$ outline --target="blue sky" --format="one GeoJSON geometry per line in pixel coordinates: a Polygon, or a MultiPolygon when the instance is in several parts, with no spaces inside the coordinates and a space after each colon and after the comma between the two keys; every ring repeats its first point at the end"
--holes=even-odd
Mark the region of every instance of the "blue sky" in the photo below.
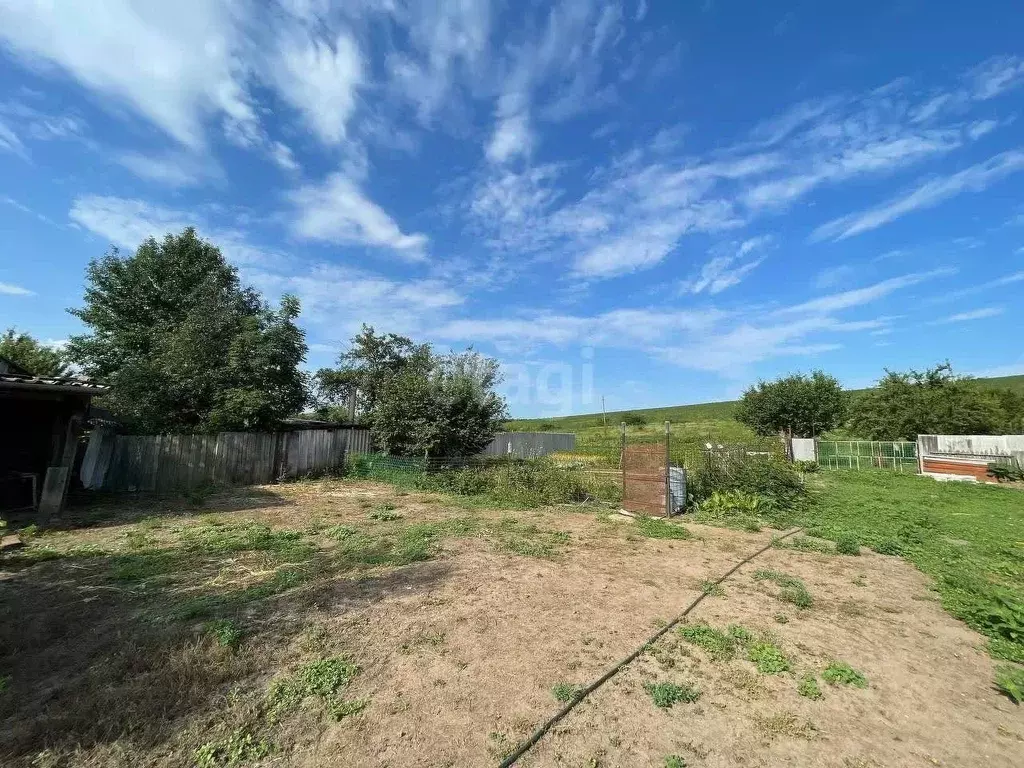
{"type": "Polygon", "coordinates": [[[81,329],[65,308],[80,305],[85,265],[113,245],[130,251],[145,237],[196,225],[272,302],[287,291],[301,298],[312,369],[330,363],[362,321],[454,349],[471,345],[504,361],[512,413],[521,416],[600,410],[665,405],[735,397],[752,379],[821,367],[851,386],[869,385],[886,368],[922,367],[949,358],[960,371],[994,375],[1024,372],[1024,50],[1024,16],[1016,2],[765,3],[729,1],[400,2],[396,0],[178,0],[174,3],[108,0],[101,4],[0,0],[0,321],[56,343],[81,329]]]}

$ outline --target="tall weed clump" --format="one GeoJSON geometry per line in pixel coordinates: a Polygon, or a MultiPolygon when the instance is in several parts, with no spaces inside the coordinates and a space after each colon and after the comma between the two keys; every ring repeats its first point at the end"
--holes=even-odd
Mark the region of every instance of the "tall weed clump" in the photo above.
{"type": "Polygon", "coordinates": [[[730,453],[718,454],[712,452],[704,455],[701,462],[693,468],[688,479],[690,501],[701,509],[708,502],[706,511],[717,522],[728,523],[732,517],[739,527],[751,528],[758,522],[780,528],[788,526],[792,521],[793,513],[805,497],[805,487],[798,473],[781,458],[773,456],[751,455],[730,453]]]}
{"type": "Polygon", "coordinates": [[[347,470],[350,477],[379,480],[407,488],[468,497],[484,497],[495,503],[519,507],[585,501],[601,494],[588,488],[581,473],[570,468],[561,467],[549,458],[519,459],[423,459],[374,455],[355,455],[349,462],[347,470]]]}

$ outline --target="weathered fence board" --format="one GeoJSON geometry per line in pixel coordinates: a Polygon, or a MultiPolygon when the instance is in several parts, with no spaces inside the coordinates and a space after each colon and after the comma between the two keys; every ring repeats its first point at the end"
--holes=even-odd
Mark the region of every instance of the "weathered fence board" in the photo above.
{"type": "MultiPolygon", "coordinates": [[[[249,433],[227,432],[214,435],[115,435],[109,430],[97,429],[92,436],[81,476],[85,487],[116,491],[137,491],[160,492],[183,490],[211,484],[224,485],[247,485],[271,483],[282,477],[295,477],[340,467],[347,453],[369,453],[372,449],[369,429],[346,428],[301,430],[275,433],[249,433]]],[[[503,433],[496,436],[482,454],[526,458],[575,449],[575,435],[556,433],[503,433]]]]}
{"type": "Polygon", "coordinates": [[[272,433],[222,433],[214,435],[115,435],[109,430],[95,430],[87,450],[88,461],[83,463],[82,480],[85,487],[116,491],[138,491],[161,492],[183,490],[209,484],[232,485],[266,484],[283,477],[294,477],[341,466],[347,452],[368,452],[370,448],[369,431],[361,429],[340,428],[272,433]]]}

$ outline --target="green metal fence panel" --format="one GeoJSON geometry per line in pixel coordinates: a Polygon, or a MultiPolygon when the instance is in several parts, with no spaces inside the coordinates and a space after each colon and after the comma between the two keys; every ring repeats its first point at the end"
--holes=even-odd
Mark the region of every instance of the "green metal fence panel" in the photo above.
{"type": "Polygon", "coordinates": [[[915,473],[919,471],[916,442],[904,441],[880,441],[846,440],[829,441],[819,440],[817,444],[818,463],[825,469],[889,469],[900,472],[910,472],[915,473]]]}

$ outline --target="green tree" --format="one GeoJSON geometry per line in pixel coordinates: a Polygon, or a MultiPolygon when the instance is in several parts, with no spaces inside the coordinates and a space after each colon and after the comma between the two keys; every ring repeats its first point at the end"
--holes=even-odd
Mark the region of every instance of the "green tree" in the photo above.
{"type": "Polygon", "coordinates": [[[422,347],[400,372],[387,378],[379,390],[376,404],[370,415],[371,430],[375,441],[386,452],[399,455],[463,456],[476,454],[490,442],[508,416],[505,401],[493,390],[500,381],[498,362],[473,351],[439,356],[422,347]]]}
{"type": "Polygon", "coordinates": [[[59,377],[68,375],[70,369],[64,354],[58,349],[44,345],[27,333],[20,333],[11,327],[0,338],[0,355],[36,376],[47,377],[59,377]]]}
{"type": "Polygon", "coordinates": [[[955,374],[947,362],[925,371],[894,372],[888,370],[876,387],[860,395],[853,407],[852,427],[859,437],[878,440],[915,440],[919,434],[994,434],[1002,432],[1011,418],[1002,407],[999,394],[984,389],[972,378],[955,374]]]}
{"type": "Polygon", "coordinates": [[[188,228],[179,235],[167,235],[161,243],[148,238],[132,256],[123,257],[116,249],[88,266],[84,307],[71,310],[92,332],[71,338],[67,354],[84,372],[111,385],[111,393],[104,397],[104,403],[133,431],[144,433],[267,429],[300,409],[307,398],[305,376],[298,367],[307,354],[304,333],[295,323],[301,309],[297,298],[284,296],[277,311],[272,310],[254,289],[241,287],[236,270],[226,262],[219,249],[188,228]]]}
{"type": "Polygon", "coordinates": [[[365,324],[352,341],[350,348],[339,357],[337,369],[320,369],[316,376],[320,404],[317,412],[327,416],[358,388],[358,416],[370,425],[375,443],[386,452],[396,455],[462,456],[475,454],[489,442],[507,417],[505,402],[494,390],[500,380],[498,362],[471,350],[460,354],[438,355],[426,344],[418,344],[406,337],[389,333],[380,334],[365,324]]]}
{"type": "Polygon", "coordinates": [[[315,376],[317,395],[317,414],[322,418],[344,419],[349,399],[354,393],[357,398],[357,417],[364,419],[375,410],[380,392],[386,383],[416,361],[421,365],[429,356],[429,345],[416,345],[407,337],[391,333],[377,334],[374,328],[364,324],[352,340],[349,349],[338,357],[338,367],[320,369],[315,376]]]}
{"type": "Polygon", "coordinates": [[[835,378],[820,371],[815,371],[811,375],[795,374],[769,382],[761,381],[744,392],[737,410],[736,418],[761,436],[783,433],[796,437],[811,437],[838,427],[846,420],[848,411],[848,397],[835,378]]]}

